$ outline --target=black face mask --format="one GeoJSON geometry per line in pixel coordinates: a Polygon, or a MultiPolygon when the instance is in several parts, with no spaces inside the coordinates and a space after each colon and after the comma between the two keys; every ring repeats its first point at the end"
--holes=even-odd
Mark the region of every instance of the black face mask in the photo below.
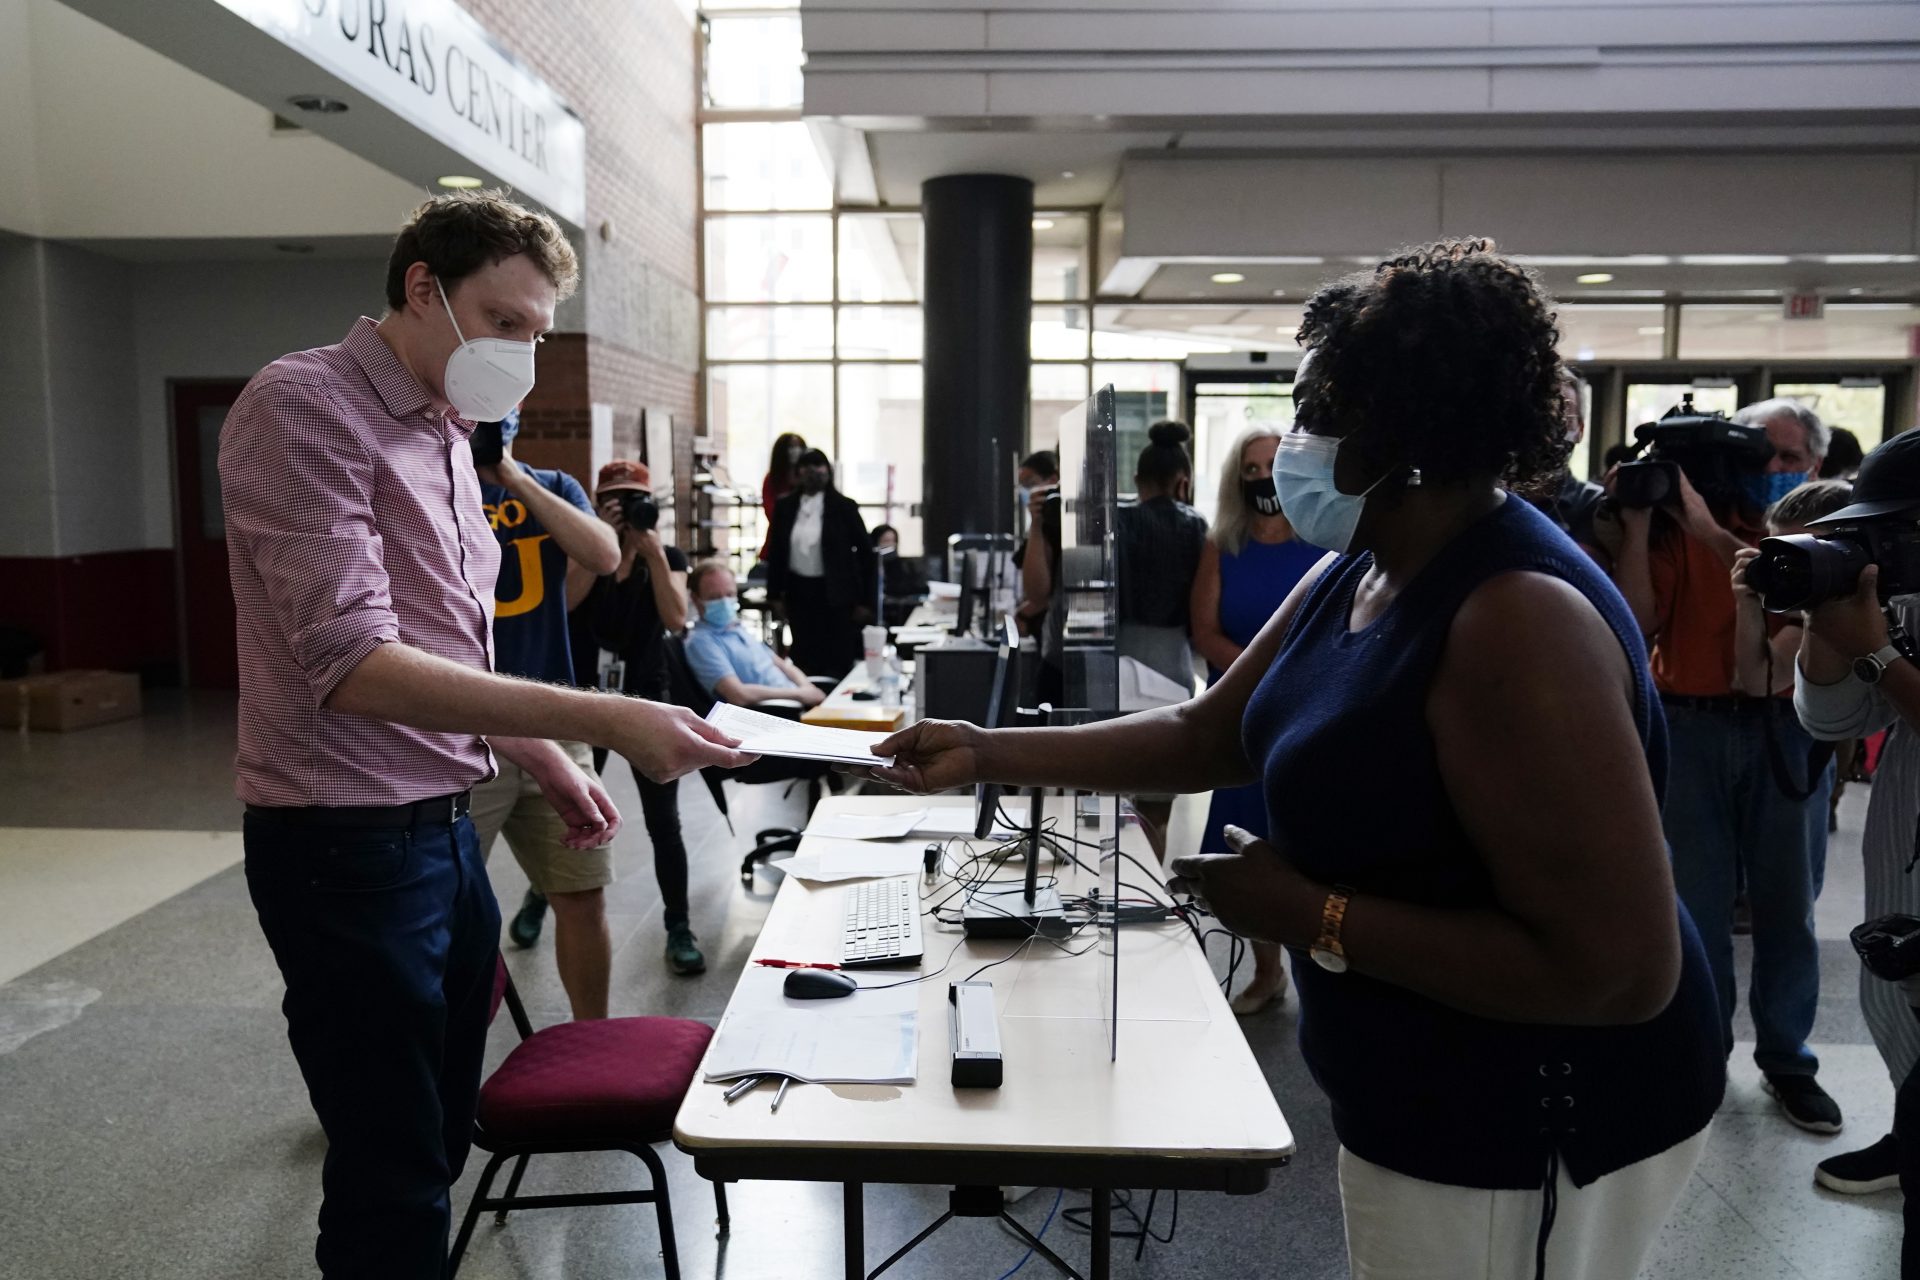
{"type": "Polygon", "coordinates": [[[802,471],[798,479],[798,487],[803,493],[811,495],[824,491],[827,486],[827,480],[824,474],[814,471],[802,471]]]}
{"type": "Polygon", "coordinates": [[[1241,485],[1244,498],[1259,515],[1268,516],[1277,514],[1282,510],[1275,480],[1270,476],[1256,480],[1243,480],[1241,485]]]}

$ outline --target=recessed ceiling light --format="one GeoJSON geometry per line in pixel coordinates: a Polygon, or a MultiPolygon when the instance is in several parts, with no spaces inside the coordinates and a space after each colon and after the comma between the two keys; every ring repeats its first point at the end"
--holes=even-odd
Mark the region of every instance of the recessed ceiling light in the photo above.
{"type": "Polygon", "coordinates": [[[1657,326],[1645,326],[1636,328],[1636,333],[1641,336],[1659,336],[1665,333],[1664,326],[1655,325],[1657,326]]]}
{"type": "Polygon", "coordinates": [[[466,190],[479,188],[484,185],[482,179],[468,175],[444,175],[437,179],[438,185],[444,188],[456,190],[466,190]]]}
{"type": "Polygon", "coordinates": [[[1211,281],[1216,284],[1229,285],[1243,283],[1246,278],[1243,274],[1235,272],[1222,272],[1211,275],[1211,281]]]}
{"type": "Polygon", "coordinates": [[[1287,294],[1285,289],[1274,289],[1272,292],[1272,296],[1277,297],[1283,297],[1287,294]]]}
{"type": "Polygon", "coordinates": [[[1075,171],[1062,171],[1060,175],[1062,179],[1072,180],[1077,176],[1075,171]]]}
{"type": "Polygon", "coordinates": [[[1728,267],[1751,266],[1777,266],[1790,264],[1791,258],[1785,255],[1717,254],[1706,254],[1686,255],[1682,254],[1677,261],[1683,266],[1728,267]]]}
{"type": "Polygon", "coordinates": [[[1053,229],[1055,225],[1053,220],[1046,218],[1036,218],[1032,220],[1032,229],[1036,231],[1044,231],[1053,229]]]}
{"type": "Polygon", "coordinates": [[[1610,283],[1615,279],[1614,274],[1601,272],[1582,274],[1576,277],[1576,282],[1583,285],[1598,285],[1610,283]]]}
{"type": "Polygon", "coordinates": [[[347,103],[339,99],[317,94],[304,94],[291,96],[286,100],[300,111],[322,114],[337,114],[346,112],[349,108],[347,103]]]}
{"type": "Polygon", "coordinates": [[[1275,326],[1275,330],[1277,333],[1286,334],[1294,332],[1286,326],[1275,326]]]}

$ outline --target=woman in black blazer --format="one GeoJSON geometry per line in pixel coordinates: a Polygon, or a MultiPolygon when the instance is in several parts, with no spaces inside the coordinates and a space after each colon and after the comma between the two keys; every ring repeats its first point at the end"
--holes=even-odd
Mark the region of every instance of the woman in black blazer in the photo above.
{"type": "Polygon", "coordinates": [[[811,448],[798,461],[796,488],[775,503],[767,555],[769,600],[792,631],[791,658],[807,674],[842,677],[862,655],[861,627],[873,620],[872,603],[876,597],[875,557],[858,505],[833,487],[831,462],[821,450],[811,448]]]}

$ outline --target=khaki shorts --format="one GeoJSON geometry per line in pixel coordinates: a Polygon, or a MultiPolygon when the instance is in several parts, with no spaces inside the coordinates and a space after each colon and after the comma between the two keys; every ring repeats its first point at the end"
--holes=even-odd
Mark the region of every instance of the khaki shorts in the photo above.
{"type": "MultiPolygon", "coordinates": [[[[514,856],[534,888],[544,896],[602,888],[614,881],[612,848],[572,849],[563,842],[569,831],[552,805],[545,799],[534,779],[517,765],[496,755],[500,776],[473,788],[471,814],[483,857],[489,857],[495,836],[503,833],[514,856]]],[[[580,743],[560,742],[562,749],[589,777],[596,777],[590,748],[580,743]]]]}

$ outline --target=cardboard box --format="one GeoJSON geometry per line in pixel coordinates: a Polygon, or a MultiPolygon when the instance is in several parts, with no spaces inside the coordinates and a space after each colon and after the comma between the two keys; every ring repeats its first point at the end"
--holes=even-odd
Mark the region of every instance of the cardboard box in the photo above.
{"type": "Polygon", "coordinates": [[[142,710],[139,678],[134,674],[97,670],[74,670],[0,682],[0,726],[41,730],[68,731],[138,716],[142,710]]]}

